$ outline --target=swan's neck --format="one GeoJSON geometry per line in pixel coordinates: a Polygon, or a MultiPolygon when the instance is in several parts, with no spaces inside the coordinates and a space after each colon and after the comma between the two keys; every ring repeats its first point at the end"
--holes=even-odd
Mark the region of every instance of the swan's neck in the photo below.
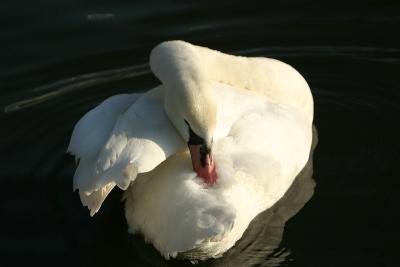
{"type": "Polygon", "coordinates": [[[212,140],[212,133],[215,128],[216,120],[216,105],[213,92],[207,70],[202,60],[195,51],[193,47],[184,42],[179,41],[163,42],[153,49],[150,56],[150,66],[153,72],[161,81],[164,87],[164,101],[165,109],[170,119],[183,137],[187,140],[187,128],[184,122],[185,120],[189,121],[193,130],[199,135],[208,140],[212,140]]]}
{"type": "Polygon", "coordinates": [[[209,84],[209,79],[207,71],[201,58],[197,54],[192,46],[180,41],[173,41],[169,42],[164,42],[154,48],[151,53],[150,58],[150,66],[153,72],[161,81],[166,89],[167,93],[179,95],[192,101],[192,98],[210,91],[208,84],[209,84]]]}

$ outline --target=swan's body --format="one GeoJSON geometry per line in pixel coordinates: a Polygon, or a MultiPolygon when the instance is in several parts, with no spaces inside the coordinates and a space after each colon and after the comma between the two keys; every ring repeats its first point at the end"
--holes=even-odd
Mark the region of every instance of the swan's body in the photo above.
{"type": "Polygon", "coordinates": [[[74,179],[74,188],[79,189],[82,203],[90,209],[92,215],[97,212],[107,195],[115,185],[126,190],[126,216],[131,232],[140,231],[167,258],[181,253],[191,258],[203,258],[220,256],[240,238],[250,222],[260,212],[270,207],[281,198],[305,164],[309,155],[312,137],[313,101],[308,85],[299,73],[284,63],[272,59],[236,57],[179,41],[162,43],[153,50],[150,63],[153,71],[163,84],[142,95],[121,95],[110,98],[84,116],[75,128],[69,148],[80,160],[74,179]],[[216,184],[208,185],[193,172],[190,162],[191,157],[186,146],[188,126],[204,140],[205,144],[212,146],[218,177],[216,184]]]}

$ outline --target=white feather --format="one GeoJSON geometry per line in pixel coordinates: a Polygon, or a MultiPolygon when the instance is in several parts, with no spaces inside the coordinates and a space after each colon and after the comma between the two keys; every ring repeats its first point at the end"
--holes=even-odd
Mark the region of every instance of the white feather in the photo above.
{"type": "Polygon", "coordinates": [[[79,190],[83,205],[87,206],[93,216],[100,208],[102,203],[114,186],[127,189],[125,214],[131,232],[140,231],[166,258],[175,257],[178,253],[197,252],[182,255],[199,255],[203,258],[219,256],[233,245],[240,238],[251,221],[258,213],[270,207],[281,198],[305,164],[309,155],[312,137],[313,101],[309,88],[303,77],[289,65],[272,59],[236,57],[180,41],[171,41],[158,46],[152,51],[151,68],[164,83],[139,97],[130,95],[117,96],[106,101],[83,117],[74,130],[68,150],[81,160],[74,177],[74,188],[79,190]],[[218,173],[218,183],[211,187],[204,184],[193,171],[183,138],[187,129],[183,118],[187,115],[198,123],[195,128],[206,135],[210,133],[207,126],[213,129],[214,146],[213,151],[218,173]],[[216,118],[207,117],[207,110],[216,111],[216,118]],[[180,98],[191,100],[187,103],[179,102],[180,98]]]}
{"type": "Polygon", "coordinates": [[[219,110],[218,125],[228,126],[228,134],[216,140],[213,149],[219,178],[217,186],[207,187],[195,174],[191,169],[190,156],[186,151],[176,154],[150,173],[141,175],[137,181],[126,194],[126,208],[125,212],[131,232],[139,231],[167,258],[175,256],[179,253],[195,249],[208,257],[217,257],[233,245],[240,238],[250,222],[257,214],[271,206],[282,197],[307,160],[311,143],[311,127],[306,116],[290,107],[285,107],[266,100],[260,101],[258,95],[215,82],[215,91],[219,99],[218,106],[219,110]],[[233,110],[229,108],[235,103],[255,103],[233,110]]]}
{"type": "Polygon", "coordinates": [[[93,156],[98,152],[108,139],[115,124],[116,118],[130,106],[131,106],[140,95],[138,94],[123,94],[110,97],[104,101],[98,106],[87,113],[80,119],[74,128],[67,151],[79,158],[86,156],[93,156]]]}

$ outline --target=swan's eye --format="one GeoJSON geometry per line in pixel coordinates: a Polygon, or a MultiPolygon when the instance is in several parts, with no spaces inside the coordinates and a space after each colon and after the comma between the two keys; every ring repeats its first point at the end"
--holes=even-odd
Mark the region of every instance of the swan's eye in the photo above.
{"type": "Polygon", "coordinates": [[[205,140],[201,137],[196,134],[192,129],[189,123],[185,120],[185,122],[188,126],[189,135],[189,139],[187,143],[190,145],[201,145],[205,144],[205,140]]]}

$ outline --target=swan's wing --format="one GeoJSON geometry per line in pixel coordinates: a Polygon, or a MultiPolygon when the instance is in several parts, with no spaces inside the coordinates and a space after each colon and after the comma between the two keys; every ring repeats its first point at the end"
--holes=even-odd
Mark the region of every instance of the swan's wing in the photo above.
{"type": "Polygon", "coordinates": [[[184,142],[173,127],[164,111],[161,88],[157,87],[141,97],[124,113],[119,116],[112,131],[104,145],[96,157],[89,157],[81,160],[74,177],[74,188],[79,189],[81,197],[82,203],[87,206],[91,211],[91,215],[97,212],[105,198],[115,185],[125,190],[136,177],[137,173],[149,172],[171,155],[175,153],[184,146],[184,142]]]}
{"type": "Polygon", "coordinates": [[[120,94],[108,98],[95,108],[86,113],[78,122],[74,128],[67,152],[75,155],[77,159],[84,157],[90,157],[96,155],[104,145],[108,139],[112,130],[114,127],[117,117],[136,101],[141,94],[120,94]]]}
{"type": "MultiPolygon", "coordinates": [[[[77,184],[89,181],[96,176],[96,172],[94,168],[98,153],[106,143],[114,127],[118,117],[142,95],[140,94],[121,94],[110,97],[84,115],[78,122],[74,128],[67,152],[75,155],[76,159],[80,161],[74,177],[74,189],[78,189],[77,184]]],[[[84,206],[92,207],[92,211],[99,209],[103,201],[115,185],[111,183],[96,191],[90,195],[80,192],[81,200],[84,206]]]]}

